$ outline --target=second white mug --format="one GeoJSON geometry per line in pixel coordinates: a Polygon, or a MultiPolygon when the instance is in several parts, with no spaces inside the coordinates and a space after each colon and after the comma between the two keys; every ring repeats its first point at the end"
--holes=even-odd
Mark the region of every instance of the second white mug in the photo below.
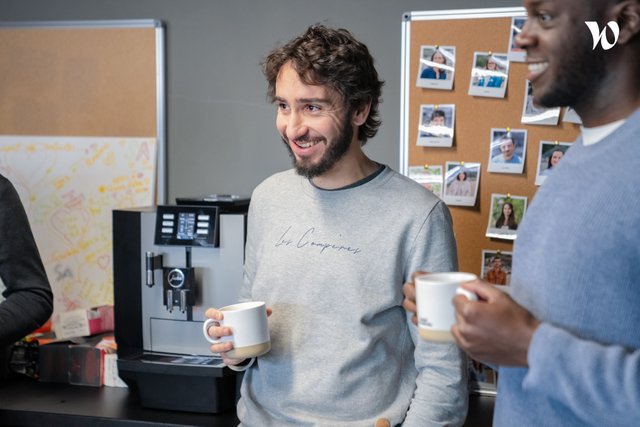
{"type": "Polygon", "coordinates": [[[430,341],[444,342],[453,341],[453,337],[449,331],[455,322],[455,310],[451,301],[457,293],[463,294],[472,299],[477,299],[476,295],[459,287],[463,283],[476,280],[477,276],[471,273],[457,272],[446,272],[442,273],[434,273],[422,275],[415,278],[416,300],[419,334],[424,339],[430,341]]]}

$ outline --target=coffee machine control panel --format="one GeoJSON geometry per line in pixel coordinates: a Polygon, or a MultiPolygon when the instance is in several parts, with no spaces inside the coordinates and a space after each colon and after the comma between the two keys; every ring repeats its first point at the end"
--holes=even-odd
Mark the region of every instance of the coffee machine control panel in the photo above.
{"type": "Polygon", "coordinates": [[[185,246],[198,247],[219,247],[219,211],[217,206],[193,206],[181,205],[175,206],[158,206],[155,227],[155,245],[162,245],[185,246]]]}

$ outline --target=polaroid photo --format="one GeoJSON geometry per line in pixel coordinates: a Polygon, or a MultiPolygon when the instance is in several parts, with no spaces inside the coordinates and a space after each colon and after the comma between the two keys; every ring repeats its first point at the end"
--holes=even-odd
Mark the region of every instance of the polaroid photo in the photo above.
{"type": "Polygon", "coordinates": [[[529,80],[525,80],[525,93],[523,105],[523,109],[521,123],[525,124],[546,125],[554,126],[558,124],[560,115],[560,107],[549,108],[541,107],[534,104],[533,99],[533,88],[529,80]]]}
{"type": "Polygon", "coordinates": [[[474,52],[474,66],[471,72],[471,76],[470,85],[468,93],[470,95],[500,98],[504,98],[506,91],[509,67],[509,62],[507,58],[507,54],[499,54],[487,52],[474,52]]]}
{"type": "Polygon", "coordinates": [[[552,141],[540,141],[537,173],[535,181],[535,185],[541,186],[548,176],[553,173],[553,171],[557,166],[564,155],[571,145],[572,143],[552,141]]]}
{"type": "Polygon", "coordinates": [[[455,119],[455,105],[451,104],[429,104],[420,106],[420,119],[417,142],[417,146],[436,147],[452,147],[453,143],[455,119]]]}
{"type": "Polygon", "coordinates": [[[495,285],[506,286],[510,285],[512,264],[512,253],[492,250],[482,250],[482,260],[481,273],[483,279],[495,285]]]}
{"type": "Polygon", "coordinates": [[[486,234],[487,237],[500,239],[515,240],[517,237],[517,229],[525,213],[527,204],[527,197],[493,193],[491,197],[491,211],[489,215],[489,219],[486,234]]]}
{"type": "Polygon", "coordinates": [[[453,85],[455,70],[456,51],[454,46],[423,45],[421,48],[420,64],[416,84],[418,87],[434,89],[451,90],[453,85]]]}
{"type": "Polygon", "coordinates": [[[408,177],[420,184],[440,198],[442,198],[443,180],[443,172],[442,165],[425,165],[423,166],[409,166],[408,177]]]}
{"type": "Polygon", "coordinates": [[[563,117],[563,122],[573,123],[578,124],[582,124],[581,118],[579,116],[575,111],[574,109],[570,107],[566,107],[563,117]]]}
{"type": "Polygon", "coordinates": [[[527,16],[523,16],[519,17],[513,17],[512,20],[509,47],[507,57],[509,61],[514,62],[525,62],[526,53],[524,49],[518,47],[515,42],[517,35],[521,32],[523,27],[527,20],[527,16]]]}
{"type": "Polygon", "coordinates": [[[456,206],[475,206],[479,184],[481,163],[459,162],[453,162],[447,161],[446,165],[444,197],[444,201],[449,205],[456,206]]]}
{"type": "Polygon", "coordinates": [[[521,129],[506,129],[492,128],[489,155],[488,172],[519,174],[523,173],[526,152],[527,140],[527,130],[521,129]]]}

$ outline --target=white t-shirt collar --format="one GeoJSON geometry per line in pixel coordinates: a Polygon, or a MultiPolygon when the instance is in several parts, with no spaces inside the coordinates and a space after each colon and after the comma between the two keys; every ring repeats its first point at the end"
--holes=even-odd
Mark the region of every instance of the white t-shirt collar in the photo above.
{"type": "Polygon", "coordinates": [[[627,119],[623,119],[618,121],[613,122],[600,126],[588,128],[581,126],[581,131],[583,139],[583,145],[588,146],[593,145],[599,142],[612,133],[622,125],[627,119]]]}

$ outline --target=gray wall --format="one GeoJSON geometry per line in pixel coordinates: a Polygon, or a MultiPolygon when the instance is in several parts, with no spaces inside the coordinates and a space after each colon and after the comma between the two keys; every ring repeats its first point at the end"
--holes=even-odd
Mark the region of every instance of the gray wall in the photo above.
{"type": "Polygon", "coordinates": [[[369,141],[365,149],[371,158],[399,169],[401,23],[403,12],[445,9],[459,9],[521,6],[521,0],[490,0],[479,2],[471,0],[314,0],[0,0],[0,21],[102,20],[119,19],[159,19],[165,23],[167,68],[167,201],[173,201],[177,197],[217,192],[249,195],[259,182],[270,174],[290,167],[290,160],[274,127],[275,108],[266,101],[264,79],[259,69],[259,60],[271,49],[304,31],[308,25],[319,22],[348,29],[369,46],[382,79],[386,81],[381,108],[383,123],[377,137],[369,141]]]}

